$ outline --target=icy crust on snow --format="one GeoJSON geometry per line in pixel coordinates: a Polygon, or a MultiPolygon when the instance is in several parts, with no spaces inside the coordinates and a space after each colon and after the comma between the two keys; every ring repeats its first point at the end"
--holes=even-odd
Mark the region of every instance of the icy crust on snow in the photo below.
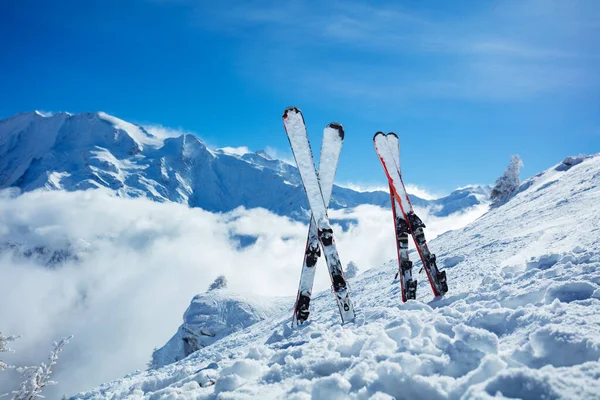
{"type": "Polygon", "coordinates": [[[289,309],[289,299],[266,298],[254,295],[242,295],[230,292],[225,289],[217,289],[195,296],[183,317],[184,321],[176,333],[164,346],[153,353],[151,365],[154,369],[181,360],[196,351],[210,345],[234,332],[238,331],[283,311],[289,309]]]}
{"type": "Polygon", "coordinates": [[[506,204],[488,213],[466,228],[444,234],[431,242],[431,248],[447,268],[449,291],[445,298],[433,300],[425,278],[421,278],[417,300],[401,304],[399,284],[392,279],[398,267],[395,260],[364,272],[352,281],[352,293],[357,309],[357,322],[341,326],[332,293],[325,291],[314,296],[310,321],[297,330],[289,329],[290,314],[284,312],[228,336],[178,362],[159,369],[136,373],[75,397],[82,399],[122,398],[133,399],[211,399],[215,398],[364,399],[483,399],[506,398],[549,399],[600,399],[600,219],[600,157],[594,156],[564,171],[549,170],[524,183],[526,187],[506,204]]]}

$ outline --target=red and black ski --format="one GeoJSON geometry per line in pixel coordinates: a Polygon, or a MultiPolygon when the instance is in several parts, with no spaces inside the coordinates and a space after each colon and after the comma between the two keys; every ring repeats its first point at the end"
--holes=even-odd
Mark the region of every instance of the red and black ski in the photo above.
{"type": "Polygon", "coordinates": [[[404,252],[405,237],[409,234],[413,237],[417,250],[429,280],[434,296],[443,296],[448,290],[445,270],[440,272],[437,266],[435,254],[431,253],[428,248],[423,229],[425,225],[415,213],[405,188],[402,178],[400,167],[398,139],[397,135],[393,133],[385,134],[378,131],[373,138],[375,149],[388,179],[391,194],[399,258],[399,272],[402,290],[403,301],[416,297],[416,281],[412,279],[412,264],[408,258],[408,251],[404,252]]]}

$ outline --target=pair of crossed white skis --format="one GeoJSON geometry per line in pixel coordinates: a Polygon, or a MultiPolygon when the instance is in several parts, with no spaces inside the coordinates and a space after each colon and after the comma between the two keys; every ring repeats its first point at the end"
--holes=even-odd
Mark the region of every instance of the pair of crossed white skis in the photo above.
{"type": "Polygon", "coordinates": [[[319,167],[319,173],[317,173],[302,113],[296,107],[290,107],[284,111],[283,121],[305,190],[312,213],[308,236],[304,262],[292,322],[293,326],[303,322],[308,315],[308,311],[314,278],[315,264],[307,266],[307,257],[310,249],[320,246],[324,254],[330,275],[342,321],[347,322],[353,320],[355,316],[353,306],[350,300],[348,287],[343,274],[343,270],[335,244],[327,213],[333,187],[333,183],[341,149],[344,134],[342,125],[333,123],[325,127],[319,167]],[[301,296],[307,296],[308,300],[305,304],[300,304],[301,296]],[[305,315],[298,315],[301,307],[306,306],[305,315]],[[319,243],[314,242],[315,236],[319,243]],[[343,288],[339,285],[343,281],[343,288]]]}

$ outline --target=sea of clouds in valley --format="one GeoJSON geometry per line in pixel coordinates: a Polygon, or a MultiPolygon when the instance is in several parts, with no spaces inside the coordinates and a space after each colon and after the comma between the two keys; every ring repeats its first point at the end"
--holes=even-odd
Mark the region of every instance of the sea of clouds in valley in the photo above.
{"type": "MultiPolygon", "coordinates": [[[[104,190],[71,192],[55,191],[37,191],[21,194],[10,189],[0,192],[0,290],[4,306],[0,308],[0,325],[4,333],[24,335],[12,346],[17,352],[4,357],[5,361],[18,365],[36,364],[44,360],[53,340],[73,334],[74,338],[63,352],[54,377],[61,384],[48,393],[69,394],[144,368],[154,348],[162,346],[180,325],[183,313],[194,295],[203,292],[218,275],[225,274],[233,291],[270,296],[288,296],[291,310],[297,286],[308,226],[262,209],[238,209],[225,213],[212,213],[174,203],[158,203],[145,199],[119,198],[104,190]]],[[[374,206],[364,205],[356,208],[331,212],[341,257],[344,265],[353,260],[362,271],[386,262],[395,257],[391,211],[374,206]]],[[[434,217],[425,209],[417,210],[429,226],[429,237],[466,225],[487,210],[486,204],[444,218],[434,217]]],[[[330,282],[324,263],[320,259],[315,284],[315,291],[326,289],[330,282]]],[[[11,389],[17,378],[16,372],[10,371],[0,376],[0,387],[11,389]]]]}

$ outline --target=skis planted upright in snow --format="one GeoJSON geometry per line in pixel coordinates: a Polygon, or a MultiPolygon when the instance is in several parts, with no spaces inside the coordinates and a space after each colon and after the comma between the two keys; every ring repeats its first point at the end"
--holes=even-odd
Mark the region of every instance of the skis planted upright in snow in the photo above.
{"type": "Polygon", "coordinates": [[[401,288],[402,299],[403,303],[410,299],[416,299],[417,280],[413,279],[412,270],[413,265],[409,258],[408,245],[408,237],[410,234],[410,230],[400,206],[394,195],[392,186],[390,184],[390,193],[395,234],[399,266],[399,270],[397,276],[399,276],[401,288]]]}
{"type": "MultiPolygon", "coordinates": [[[[292,319],[292,327],[295,327],[307,320],[310,312],[310,304],[317,260],[321,256],[318,235],[318,230],[311,214],[310,224],[298,291],[294,308],[294,313],[292,319]]],[[[344,131],[340,124],[331,123],[324,130],[323,139],[321,147],[318,177],[325,205],[328,206],[331,196],[336,171],[343,141],[343,134],[339,134],[344,131]]]]}
{"type": "MultiPolygon", "coordinates": [[[[392,210],[396,239],[399,267],[398,275],[400,280],[402,299],[405,303],[408,299],[416,299],[417,280],[413,279],[412,270],[413,265],[409,258],[408,245],[408,237],[410,234],[409,226],[406,220],[400,204],[395,197],[391,183],[390,185],[390,193],[392,210]]],[[[394,134],[389,134],[387,138],[393,158],[397,162],[398,168],[400,159],[399,142],[398,137],[394,134]]]]}
{"type": "MultiPolygon", "coordinates": [[[[413,239],[431,285],[434,296],[443,296],[448,290],[445,271],[440,272],[437,266],[435,255],[429,251],[423,230],[425,226],[419,217],[415,214],[403,182],[400,169],[398,139],[397,135],[393,133],[386,134],[377,131],[373,139],[376,151],[386,174],[390,187],[390,193],[393,198],[392,207],[400,209],[402,218],[398,219],[398,209],[394,213],[399,253],[399,261],[403,301],[404,301],[414,294],[410,290],[414,287],[414,293],[416,298],[416,280],[411,289],[408,279],[405,283],[404,278],[412,279],[412,270],[409,276],[403,273],[402,262],[410,260],[403,258],[400,249],[400,240],[399,231],[403,236],[406,229],[413,239]]],[[[411,269],[412,265],[405,262],[405,269],[411,269]]]]}
{"type": "MultiPolygon", "coordinates": [[[[295,106],[285,109],[283,116],[283,122],[299,171],[312,213],[312,218],[317,229],[317,236],[322,248],[328,268],[340,314],[343,323],[354,320],[355,316],[353,305],[350,299],[349,290],[343,271],[327,214],[327,209],[320,183],[315,166],[302,113],[295,106]]],[[[333,129],[337,130],[339,136],[343,138],[343,130],[340,125],[336,125],[333,129]]]]}

